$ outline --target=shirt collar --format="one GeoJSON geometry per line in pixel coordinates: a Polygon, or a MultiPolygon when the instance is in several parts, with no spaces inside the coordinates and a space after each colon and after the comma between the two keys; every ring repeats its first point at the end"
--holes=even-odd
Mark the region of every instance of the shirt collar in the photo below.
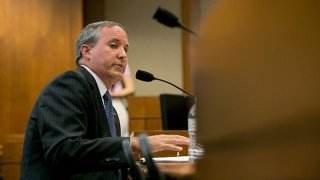
{"type": "Polygon", "coordinates": [[[106,86],[101,79],[101,78],[98,77],[91,69],[84,65],[80,65],[83,67],[93,76],[98,86],[98,87],[101,97],[105,94],[107,90],[106,86]]]}

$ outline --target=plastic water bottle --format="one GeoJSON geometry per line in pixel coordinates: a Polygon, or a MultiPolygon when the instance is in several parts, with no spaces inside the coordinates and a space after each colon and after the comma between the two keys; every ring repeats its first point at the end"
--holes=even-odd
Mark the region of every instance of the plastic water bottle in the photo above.
{"type": "Polygon", "coordinates": [[[193,161],[202,157],[204,153],[204,151],[203,147],[199,144],[197,142],[197,136],[196,138],[197,133],[197,129],[196,112],[196,104],[194,104],[191,108],[188,115],[188,131],[190,142],[188,152],[190,162],[191,161],[193,161]]]}

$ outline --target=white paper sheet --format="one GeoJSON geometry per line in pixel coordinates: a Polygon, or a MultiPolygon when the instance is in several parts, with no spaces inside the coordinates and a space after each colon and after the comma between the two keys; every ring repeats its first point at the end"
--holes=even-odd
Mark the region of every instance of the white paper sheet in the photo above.
{"type": "MultiPolygon", "coordinates": [[[[189,156],[178,156],[174,157],[161,157],[153,158],[153,159],[155,163],[164,162],[189,162],[189,156]]],[[[141,161],[144,162],[145,162],[145,158],[141,158],[141,161]]]]}

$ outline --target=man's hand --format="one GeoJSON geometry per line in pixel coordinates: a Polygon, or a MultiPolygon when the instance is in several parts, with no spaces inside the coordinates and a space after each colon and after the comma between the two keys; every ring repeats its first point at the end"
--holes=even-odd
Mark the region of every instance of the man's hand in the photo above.
{"type": "MultiPolygon", "coordinates": [[[[148,136],[148,143],[150,144],[152,153],[153,152],[156,152],[165,150],[176,151],[181,151],[184,149],[181,147],[177,145],[189,145],[189,138],[179,135],[154,135],[152,136],[148,136]]],[[[133,150],[138,151],[139,151],[139,142],[137,137],[132,137],[131,140],[131,145],[133,150]]]]}

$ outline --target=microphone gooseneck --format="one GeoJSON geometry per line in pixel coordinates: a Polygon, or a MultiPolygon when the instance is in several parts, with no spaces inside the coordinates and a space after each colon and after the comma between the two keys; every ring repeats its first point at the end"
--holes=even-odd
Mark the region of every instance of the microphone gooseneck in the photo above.
{"type": "Polygon", "coordinates": [[[181,88],[172,83],[165,80],[154,77],[153,74],[150,73],[142,70],[138,70],[136,73],[136,79],[147,82],[150,82],[154,80],[158,80],[169,84],[180,90],[185,93],[194,98],[195,98],[194,96],[181,88]]]}
{"type": "Polygon", "coordinates": [[[169,84],[175,87],[185,93],[194,98],[194,96],[181,88],[169,82],[162,79],[156,78],[155,79],[169,84]]]}

